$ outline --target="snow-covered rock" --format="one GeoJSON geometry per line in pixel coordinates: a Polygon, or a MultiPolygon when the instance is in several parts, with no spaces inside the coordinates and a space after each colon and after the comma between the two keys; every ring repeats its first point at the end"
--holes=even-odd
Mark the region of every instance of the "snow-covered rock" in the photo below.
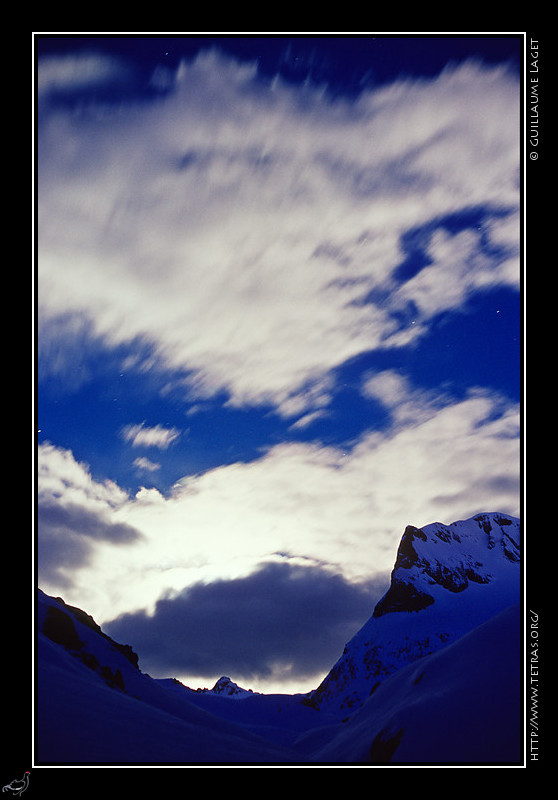
{"type": "Polygon", "coordinates": [[[245,698],[253,694],[253,690],[249,689],[244,689],[240,687],[227,676],[223,676],[217,680],[212,689],[200,689],[196,691],[207,693],[238,699],[245,698]]]}
{"type": "Polygon", "coordinates": [[[402,668],[385,680],[378,689],[344,725],[332,726],[319,734],[307,734],[299,743],[299,747],[317,763],[380,764],[479,764],[506,765],[520,764],[523,754],[521,676],[522,654],[520,607],[516,604],[441,650],[402,668]]]}
{"type": "Polygon", "coordinates": [[[377,604],[370,618],[345,647],[344,652],[317,689],[312,694],[312,700],[318,708],[345,716],[355,711],[387,677],[402,667],[451,643],[520,599],[520,525],[517,519],[496,513],[481,515],[447,525],[435,523],[419,528],[408,526],[401,539],[389,589],[377,604]]]}

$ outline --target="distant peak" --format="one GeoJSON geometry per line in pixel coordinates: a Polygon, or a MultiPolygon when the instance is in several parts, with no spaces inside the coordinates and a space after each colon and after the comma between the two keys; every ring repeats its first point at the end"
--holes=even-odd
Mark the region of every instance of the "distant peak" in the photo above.
{"type": "Polygon", "coordinates": [[[244,689],[240,687],[227,676],[221,676],[216,682],[211,690],[204,690],[213,694],[217,694],[223,696],[239,698],[254,694],[251,689],[244,689]]]}

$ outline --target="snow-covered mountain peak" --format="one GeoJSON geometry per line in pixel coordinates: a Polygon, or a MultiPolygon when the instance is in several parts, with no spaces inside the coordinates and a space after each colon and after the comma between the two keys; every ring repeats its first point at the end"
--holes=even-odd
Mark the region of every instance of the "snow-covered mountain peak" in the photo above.
{"type": "Polygon", "coordinates": [[[377,604],[370,618],[346,646],[342,655],[312,695],[312,700],[320,709],[343,714],[358,708],[383,680],[405,665],[445,646],[520,600],[520,520],[498,513],[490,513],[449,524],[433,523],[420,528],[408,525],[400,541],[388,591],[377,604]]]}
{"type": "Polygon", "coordinates": [[[216,682],[211,690],[204,689],[199,691],[206,693],[229,697],[237,699],[248,697],[253,695],[255,693],[250,689],[243,689],[234,682],[227,676],[221,676],[216,682]]]}
{"type": "MultiPolygon", "coordinates": [[[[388,592],[375,607],[373,616],[377,618],[389,612],[406,611],[418,611],[434,603],[440,588],[452,593],[459,593],[465,590],[471,582],[478,584],[488,584],[505,570],[506,560],[511,565],[518,564],[520,559],[519,520],[500,514],[480,514],[471,519],[446,525],[436,522],[420,528],[408,525],[400,542],[388,592]]],[[[516,578],[518,570],[512,569],[512,575],[516,578]]]]}

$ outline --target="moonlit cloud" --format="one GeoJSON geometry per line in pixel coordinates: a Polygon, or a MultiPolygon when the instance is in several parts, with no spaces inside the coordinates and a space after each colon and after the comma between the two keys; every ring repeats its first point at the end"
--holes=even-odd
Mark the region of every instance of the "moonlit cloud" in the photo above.
{"type": "Polygon", "coordinates": [[[451,400],[439,390],[426,390],[413,386],[407,377],[394,370],[383,370],[378,372],[365,376],[361,389],[364,396],[377,400],[390,413],[394,425],[400,428],[406,425],[422,422],[432,417],[442,408],[451,404],[451,400]]]}
{"type": "MultiPolygon", "coordinates": [[[[265,93],[255,78],[255,70],[210,52],[179,68],[173,90],[155,103],[69,116],[59,110],[44,117],[39,136],[39,178],[40,316],[47,337],[49,321],[65,313],[80,313],[108,346],[146,341],[156,353],[158,365],[181,371],[191,398],[204,398],[225,390],[236,405],[270,403],[287,415],[291,405],[315,412],[315,396],[305,388],[325,381],[331,369],[364,351],[410,341],[423,333],[432,315],[461,302],[467,293],[504,281],[518,285],[517,256],[480,252],[478,237],[467,233],[447,241],[440,231],[431,238],[432,265],[401,286],[393,278],[402,257],[400,238],[408,228],[467,207],[483,205],[490,226],[492,211],[506,216],[517,211],[519,105],[516,81],[502,69],[469,64],[447,70],[434,80],[406,81],[363,94],[356,103],[328,100],[322,92],[276,83],[265,93]],[[402,330],[396,314],[412,300],[419,310],[418,324],[402,330]],[[361,302],[374,292],[383,292],[383,303],[361,302]],[[457,246],[465,260],[449,257],[457,246]],[[438,291],[442,274],[447,293],[438,291]]],[[[500,222],[499,240],[513,244],[514,231],[500,222]]]]}
{"type": "Polygon", "coordinates": [[[148,459],[144,457],[139,457],[134,460],[134,465],[140,470],[150,472],[154,472],[160,469],[160,464],[153,462],[148,459]]]}
{"type": "MultiPolygon", "coordinates": [[[[399,540],[407,524],[420,526],[435,521],[449,523],[491,509],[518,515],[519,409],[479,389],[459,404],[430,404],[426,410],[421,398],[413,415],[405,397],[406,411],[387,432],[364,435],[351,452],[315,444],[282,443],[251,463],[236,463],[182,480],[167,498],[155,490],[142,490],[132,499],[120,496],[114,506],[109,493],[100,506],[110,512],[113,520],[139,531],[142,537],[117,550],[106,540],[95,541],[94,557],[80,572],[81,595],[98,622],[137,608],[151,612],[162,593],[179,591],[195,582],[246,577],[272,553],[283,552],[305,559],[317,555],[349,580],[360,581],[391,570],[399,540]]],[[[70,455],[46,449],[40,486],[63,485],[58,473],[66,464],[70,455]]],[[[75,503],[77,496],[73,484],[63,491],[57,502],[66,503],[66,495],[75,503]]],[[[95,484],[82,497],[85,505],[90,494],[103,498],[103,488],[95,484]]]]}
{"type": "Polygon", "coordinates": [[[77,461],[69,450],[57,447],[48,442],[40,446],[38,450],[37,470],[38,486],[38,498],[47,501],[54,501],[62,496],[66,500],[100,510],[117,508],[127,500],[128,494],[116,485],[113,481],[105,480],[101,482],[94,480],[87,464],[77,461]]]}
{"type": "Polygon", "coordinates": [[[157,425],[152,427],[146,427],[144,422],[140,424],[131,424],[124,427],[121,432],[122,438],[134,447],[154,447],[162,449],[168,448],[172,442],[176,440],[180,435],[180,431],[173,428],[165,428],[161,425],[157,425]]]}
{"type": "Polygon", "coordinates": [[[284,559],[276,559],[262,565],[248,577],[196,584],[175,595],[159,598],[153,616],[141,612],[126,614],[106,625],[106,629],[117,641],[131,636],[141,654],[140,667],[153,676],[200,676],[201,686],[214,681],[214,676],[231,672],[251,686],[257,686],[259,680],[277,677],[284,681],[305,679],[311,689],[317,676],[321,676],[338,657],[339,642],[348,640],[385,590],[385,579],[352,585],[337,574],[315,565],[294,564],[284,559]]]}
{"type": "Polygon", "coordinates": [[[365,396],[376,398],[388,407],[398,406],[407,399],[410,389],[406,378],[393,370],[386,370],[372,375],[366,378],[362,387],[362,391],[365,396]]]}
{"type": "Polygon", "coordinates": [[[37,83],[36,88],[39,99],[44,99],[45,95],[53,92],[74,91],[95,87],[109,83],[122,83],[125,77],[131,73],[130,68],[123,61],[94,53],[86,54],[51,57],[42,59],[37,75],[37,83]]]}
{"type": "Polygon", "coordinates": [[[141,533],[131,525],[115,519],[114,510],[127,500],[127,494],[110,481],[99,483],[92,478],[86,465],[76,462],[71,452],[47,444],[40,446],[38,464],[38,511],[37,550],[39,565],[39,579],[41,584],[56,587],[60,590],[74,589],[74,576],[79,569],[88,566],[94,556],[95,544],[103,540],[112,549],[116,546],[126,546],[141,539],[141,533]]]}
{"type": "Polygon", "coordinates": [[[517,258],[513,260],[514,267],[509,266],[511,259],[506,257],[496,258],[491,254],[484,252],[480,245],[481,233],[468,230],[455,235],[450,235],[438,230],[431,238],[427,252],[431,263],[392,294],[392,304],[405,306],[412,302],[416,309],[416,320],[430,319],[443,311],[461,309],[475,292],[496,286],[506,286],[517,287],[519,280],[519,262],[517,258]]]}

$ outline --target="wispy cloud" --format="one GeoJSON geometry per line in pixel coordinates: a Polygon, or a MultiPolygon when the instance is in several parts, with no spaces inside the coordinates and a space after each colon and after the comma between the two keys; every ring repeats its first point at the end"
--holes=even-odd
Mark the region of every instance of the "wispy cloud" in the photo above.
{"type": "Polygon", "coordinates": [[[144,423],[127,425],[122,428],[121,433],[122,438],[134,447],[153,447],[161,449],[167,449],[180,435],[180,431],[175,428],[166,428],[160,425],[149,427],[144,423]]]}
{"type": "MultiPolygon", "coordinates": [[[[316,395],[307,391],[308,384],[324,382],[330,370],[364,351],[411,342],[426,331],[432,315],[460,304],[472,292],[503,283],[517,285],[517,228],[506,221],[518,208],[519,91],[516,80],[503,70],[469,63],[446,71],[433,80],[405,81],[362,94],[357,102],[331,101],[322,93],[276,83],[265,93],[255,79],[255,70],[211,53],[179,68],[173,90],[155,103],[69,115],[45,112],[39,134],[39,302],[42,321],[75,311],[90,321],[92,334],[111,346],[149,342],[159,367],[179,371],[192,400],[228,391],[232,404],[271,404],[284,414],[316,411],[316,395]],[[429,246],[433,264],[403,285],[394,277],[403,258],[401,238],[409,228],[473,206],[484,208],[486,234],[497,236],[500,250],[489,249],[473,231],[451,239],[434,232],[429,246]],[[413,302],[417,310],[416,324],[401,326],[401,310],[413,302]]],[[[53,64],[43,75],[43,82],[52,83],[53,64]]]]}
{"type": "Polygon", "coordinates": [[[443,394],[440,389],[427,390],[413,386],[409,379],[398,371],[393,369],[370,373],[366,373],[360,390],[365,397],[372,398],[379,402],[391,415],[393,430],[400,429],[406,425],[421,423],[434,416],[443,408],[452,404],[450,397],[443,394]]]}
{"type": "Polygon", "coordinates": [[[45,96],[54,92],[76,91],[99,86],[109,83],[122,83],[126,76],[130,76],[132,72],[130,66],[120,59],[91,52],[84,54],[72,54],[41,59],[37,75],[37,83],[36,88],[39,99],[43,100],[45,96]]]}
{"type": "MultiPolygon", "coordinates": [[[[418,274],[393,291],[390,300],[394,308],[412,303],[416,311],[416,322],[427,320],[442,312],[464,308],[470,297],[476,292],[497,286],[517,288],[519,281],[519,262],[517,256],[518,228],[516,215],[514,214],[515,223],[509,222],[510,239],[504,254],[495,255],[493,241],[484,242],[485,233],[481,230],[468,230],[455,234],[449,234],[441,229],[434,232],[426,249],[429,262],[418,274]]],[[[496,225],[496,237],[499,230],[496,225]]]]}
{"type": "Polygon", "coordinates": [[[161,467],[161,465],[157,463],[151,461],[145,457],[139,457],[134,460],[134,464],[140,471],[154,472],[158,471],[161,467]]]}

